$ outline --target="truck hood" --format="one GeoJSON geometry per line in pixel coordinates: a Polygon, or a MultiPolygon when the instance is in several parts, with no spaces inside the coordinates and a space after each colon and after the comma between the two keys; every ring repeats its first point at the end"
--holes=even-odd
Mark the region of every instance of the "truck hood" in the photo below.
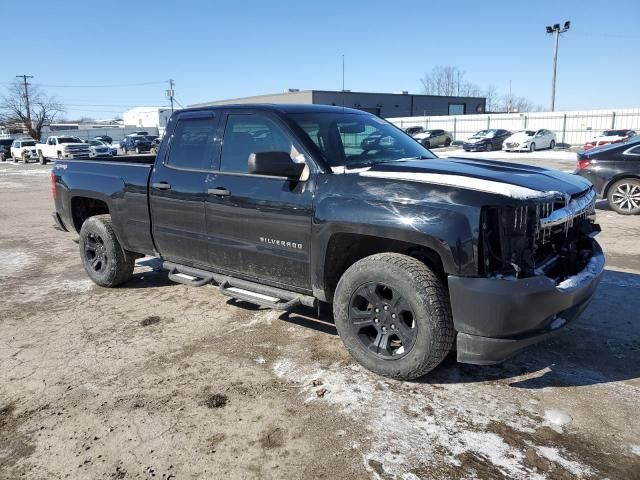
{"type": "Polygon", "coordinates": [[[346,170],[345,173],[354,173],[360,176],[417,182],[485,192],[512,198],[525,199],[547,197],[553,194],[559,194],[573,196],[584,192],[590,188],[591,184],[579,176],[533,166],[479,159],[449,158],[389,162],[355,170],[346,170]]]}

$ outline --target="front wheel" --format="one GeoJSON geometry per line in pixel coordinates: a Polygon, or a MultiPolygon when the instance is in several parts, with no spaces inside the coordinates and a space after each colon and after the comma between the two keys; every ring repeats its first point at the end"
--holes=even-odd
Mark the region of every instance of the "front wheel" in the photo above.
{"type": "Polygon", "coordinates": [[[486,151],[489,152],[491,152],[493,150],[493,146],[492,143],[487,143],[486,147],[486,151]]]}
{"type": "Polygon", "coordinates": [[[427,140],[422,143],[423,146],[428,149],[432,147],[431,146],[430,141],[427,140]]]}
{"type": "Polygon", "coordinates": [[[375,373],[392,378],[409,380],[421,377],[441,363],[451,349],[454,337],[454,330],[447,289],[434,273],[422,262],[409,256],[392,253],[383,253],[367,257],[355,263],[342,276],[337,286],[333,305],[336,328],[345,346],[356,361],[375,373]]]}
{"type": "Polygon", "coordinates": [[[536,148],[536,147],[535,143],[531,143],[529,147],[529,151],[531,152],[535,152],[536,148]]]}
{"type": "Polygon", "coordinates": [[[445,141],[444,145],[445,147],[449,147],[451,145],[452,141],[452,139],[451,138],[447,138],[445,141]]]}
{"type": "Polygon", "coordinates": [[[44,156],[40,150],[38,153],[39,163],[42,165],[46,164],[47,161],[45,157],[44,156]]]}
{"type": "Polygon", "coordinates": [[[550,143],[550,147],[548,147],[552,150],[554,150],[556,145],[555,139],[554,141],[553,139],[550,143]]]}
{"type": "Polygon", "coordinates": [[[29,159],[26,153],[23,153],[22,156],[22,160],[24,164],[25,164],[29,163],[29,159]]]}
{"type": "Polygon", "coordinates": [[[608,189],[607,197],[609,204],[613,210],[620,214],[627,215],[635,215],[640,214],[640,180],[633,178],[628,178],[617,181],[608,189]]]}
{"type": "Polygon", "coordinates": [[[135,256],[122,248],[114,232],[110,215],[98,215],[88,218],[82,225],[79,237],[79,249],[83,266],[89,277],[97,284],[104,287],[114,287],[125,282],[131,277],[135,264],[135,256]]]}

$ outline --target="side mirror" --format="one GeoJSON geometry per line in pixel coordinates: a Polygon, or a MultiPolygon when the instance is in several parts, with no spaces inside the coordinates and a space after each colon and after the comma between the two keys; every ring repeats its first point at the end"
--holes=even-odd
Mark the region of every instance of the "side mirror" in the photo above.
{"type": "Polygon", "coordinates": [[[251,174],[282,177],[286,177],[290,179],[299,179],[302,174],[305,167],[305,163],[295,163],[288,152],[277,151],[265,152],[251,153],[248,159],[248,169],[251,174]]]}

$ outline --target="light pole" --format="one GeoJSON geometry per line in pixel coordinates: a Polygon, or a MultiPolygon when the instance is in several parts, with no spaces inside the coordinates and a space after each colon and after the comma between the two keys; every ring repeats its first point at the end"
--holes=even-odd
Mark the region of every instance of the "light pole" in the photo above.
{"type": "Polygon", "coordinates": [[[555,24],[552,26],[546,26],[546,33],[554,36],[553,65],[552,83],[551,96],[551,103],[550,108],[552,112],[555,111],[555,100],[556,82],[557,62],[558,48],[559,38],[560,34],[564,33],[569,30],[570,26],[570,21],[565,21],[563,27],[559,24],[555,24]]]}

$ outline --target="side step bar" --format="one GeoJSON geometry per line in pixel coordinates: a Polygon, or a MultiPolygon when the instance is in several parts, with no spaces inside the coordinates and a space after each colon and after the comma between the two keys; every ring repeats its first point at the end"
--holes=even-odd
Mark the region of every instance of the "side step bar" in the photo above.
{"type": "Polygon", "coordinates": [[[169,271],[169,279],[175,282],[197,287],[212,283],[216,283],[221,293],[227,296],[276,310],[288,310],[299,305],[303,305],[316,308],[317,301],[314,297],[286,290],[211,272],[170,262],[163,262],[163,268],[169,271]]]}

